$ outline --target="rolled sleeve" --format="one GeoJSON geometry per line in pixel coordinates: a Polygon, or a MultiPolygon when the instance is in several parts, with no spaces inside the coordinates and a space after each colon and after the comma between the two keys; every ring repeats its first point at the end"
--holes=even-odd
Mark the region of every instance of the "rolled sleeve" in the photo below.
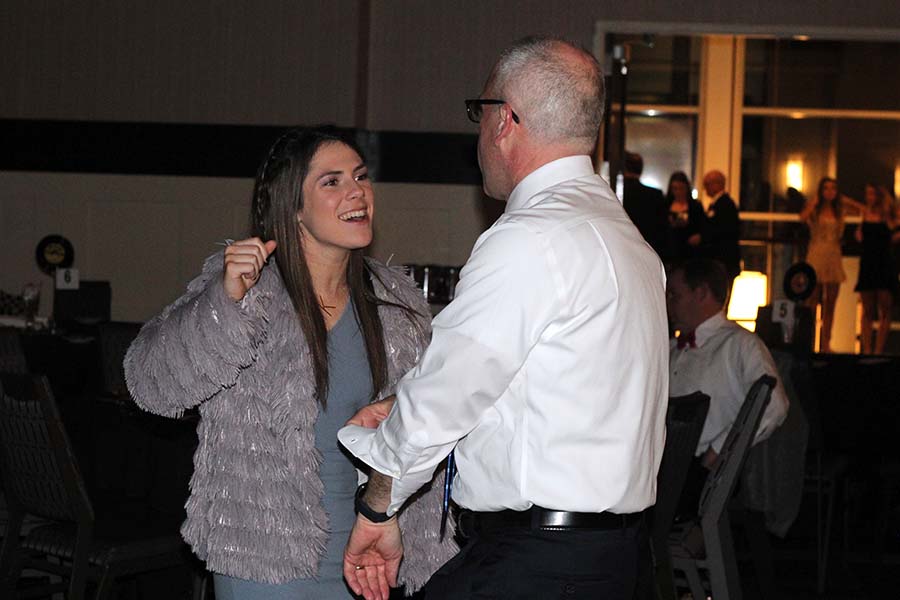
{"type": "Polygon", "coordinates": [[[424,468],[416,471],[403,470],[404,465],[414,464],[420,454],[411,446],[405,445],[395,452],[390,442],[386,441],[384,428],[372,429],[352,425],[342,428],[338,433],[338,439],[353,455],[380,473],[392,477],[393,481],[390,504],[386,513],[393,515],[400,509],[405,501],[420,488],[432,479],[433,469],[424,468]]]}

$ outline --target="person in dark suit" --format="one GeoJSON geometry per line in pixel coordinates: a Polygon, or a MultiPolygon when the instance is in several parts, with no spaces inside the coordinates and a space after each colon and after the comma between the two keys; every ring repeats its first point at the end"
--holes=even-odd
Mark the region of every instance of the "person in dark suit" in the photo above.
{"type": "Polygon", "coordinates": [[[703,179],[703,187],[706,194],[711,200],[707,213],[707,220],[701,236],[701,246],[706,257],[722,262],[730,279],[733,280],[741,271],[741,260],[738,242],[740,233],[738,210],[734,201],[725,190],[726,178],[722,171],[714,170],[707,173],[703,179]]]}
{"type": "Polygon", "coordinates": [[[659,256],[665,258],[667,243],[668,215],[667,203],[661,190],[642,184],[639,179],[643,169],[643,159],[639,154],[626,152],[623,173],[624,178],[623,189],[623,205],[628,215],[643,237],[659,256]]]}

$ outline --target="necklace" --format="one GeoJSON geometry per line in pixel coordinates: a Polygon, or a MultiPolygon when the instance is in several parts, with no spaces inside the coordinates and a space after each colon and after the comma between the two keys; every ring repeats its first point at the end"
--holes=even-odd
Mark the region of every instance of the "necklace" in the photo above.
{"type": "Polygon", "coordinates": [[[335,309],[337,305],[330,305],[326,304],[324,298],[320,293],[318,301],[320,308],[327,316],[331,317],[332,315],[331,310],[335,309]]]}

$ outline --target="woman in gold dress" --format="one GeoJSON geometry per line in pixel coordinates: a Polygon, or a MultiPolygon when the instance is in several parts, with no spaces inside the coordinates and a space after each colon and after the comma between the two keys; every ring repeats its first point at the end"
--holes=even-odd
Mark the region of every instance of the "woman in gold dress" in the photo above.
{"type": "Polygon", "coordinates": [[[806,260],[815,269],[817,282],[815,291],[810,299],[811,307],[814,311],[818,303],[822,305],[820,347],[820,352],[832,352],[830,343],[836,303],[840,285],[846,278],[842,265],[841,241],[844,229],[844,212],[845,204],[855,210],[859,210],[859,203],[840,193],[837,180],[830,177],[823,177],[819,183],[816,195],[807,202],[800,214],[801,220],[809,226],[810,236],[806,260]]]}

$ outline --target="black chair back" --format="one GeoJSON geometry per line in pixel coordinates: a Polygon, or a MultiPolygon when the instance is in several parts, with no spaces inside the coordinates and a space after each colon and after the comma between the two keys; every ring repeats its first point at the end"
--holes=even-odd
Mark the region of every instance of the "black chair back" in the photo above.
{"type": "Polygon", "coordinates": [[[99,325],[98,329],[102,370],[102,383],[101,391],[106,395],[116,397],[128,397],[129,393],[126,384],[123,363],[128,347],[137,336],[142,325],[141,323],[111,321],[99,325]]]}
{"type": "Polygon", "coordinates": [[[27,587],[27,597],[46,597],[52,592],[65,591],[68,600],[83,600],[88,579],[97,581],[96,599],[109,600],[117,577],[185,565],[184,543],[176,532],[167,533],[155,522],[144,523],[126,506],[123,514],[103,527],[95,522],[94,513],[46,378],[29,376],[0,374],[0,475],[6,492],[9,516],[0,554],[0,598],[17,597],[17,582],[25,569],[60,575],[69,580],[27,587]],[[25,513],[51,519],[21,536],[25,513]],[[107,535],[97,535],[105,529],[107,535]]]}
{"type": "Polygon", "coordinates": [[[708,597],[699,573],[701,569],[707,572],[712,597],[723,599],[741,597],[740,579],[728,515],[727,508],[764,410],[769,401],[776,382],[774,377],[764,374],[751,387],[729,432],[713,469],[708,476],[701,495],[699,513],[703,544],[701,551],[703,558],[699,558],[692,552],[678,556],[673,560],[674,568],[684,573],[694,598],[708,597]]]}
{"type": "Polygon", "coordinates": [[[46,377],[5,373],[0,376],[0,470],[9,508],[45,518],[82,524],[93,522],[93,510],[46,377]]]}
{"type": "Polygon", "coordinates": [[[699,391],[689,395],[670,398],[666,418],[667,432],[663,456],[657,478],[657,502],[654,508],[653,527],[654,537],[659,536],[660,541],[665,542],[669,533],[676,511],[679,497],[685,483],[689,466],[694,455],[709,407],[710,397],[699,391]]]}
{"type": "Polygon", "coordinates": [[[763,413],[770,400],[772,392],[776,384],[776,379],[769,375],[762,375],[752,386],[725,440],[716,465],[708,477],[702,492],[698,514],[704,524],[709,520],[716,521],[726,508],[737,481],[763,413]]]}
{"type": "Polygon", "coordinates": [[[0,372],[5,373],[11,373],[24,374],[28,372],[26,357],[20,338],[20,331],[12,327],[0,327],[0,372]]]}
{"type": "Polygon", "coordinates": [[[688,395],[670,398],[666,418],[667,433],[663,455],[657,478],[657,502],[653,509],[650,535],[656,562],[657,593],[660,598],[676,598],[672,575],[671,558],[668,546],[668,537],[673,524],[679,501],[709,408],[710,397],[698,391],[688,395]]]}
{"type": "Polygon", "coordinates": [[[64,552],[70,544],[61,544],[65,560],[72,560],[70,569],[54,564],[43,570],[60,574],[71,569],[69,583],[52,583],[28,590],[32,595],[66,590],[68,599],[79,600],[84,596],[89,548],[93,532],[94,514],[46,377],[0,373],[0,476],[6,496],[8,512],[7,526],[0,555],[0,595],[14,597],[17,579],[22,568],[34,564],[25,560],[19,543],[25,513],[62,522],[73,530],[73,552],[64,552]]]}

